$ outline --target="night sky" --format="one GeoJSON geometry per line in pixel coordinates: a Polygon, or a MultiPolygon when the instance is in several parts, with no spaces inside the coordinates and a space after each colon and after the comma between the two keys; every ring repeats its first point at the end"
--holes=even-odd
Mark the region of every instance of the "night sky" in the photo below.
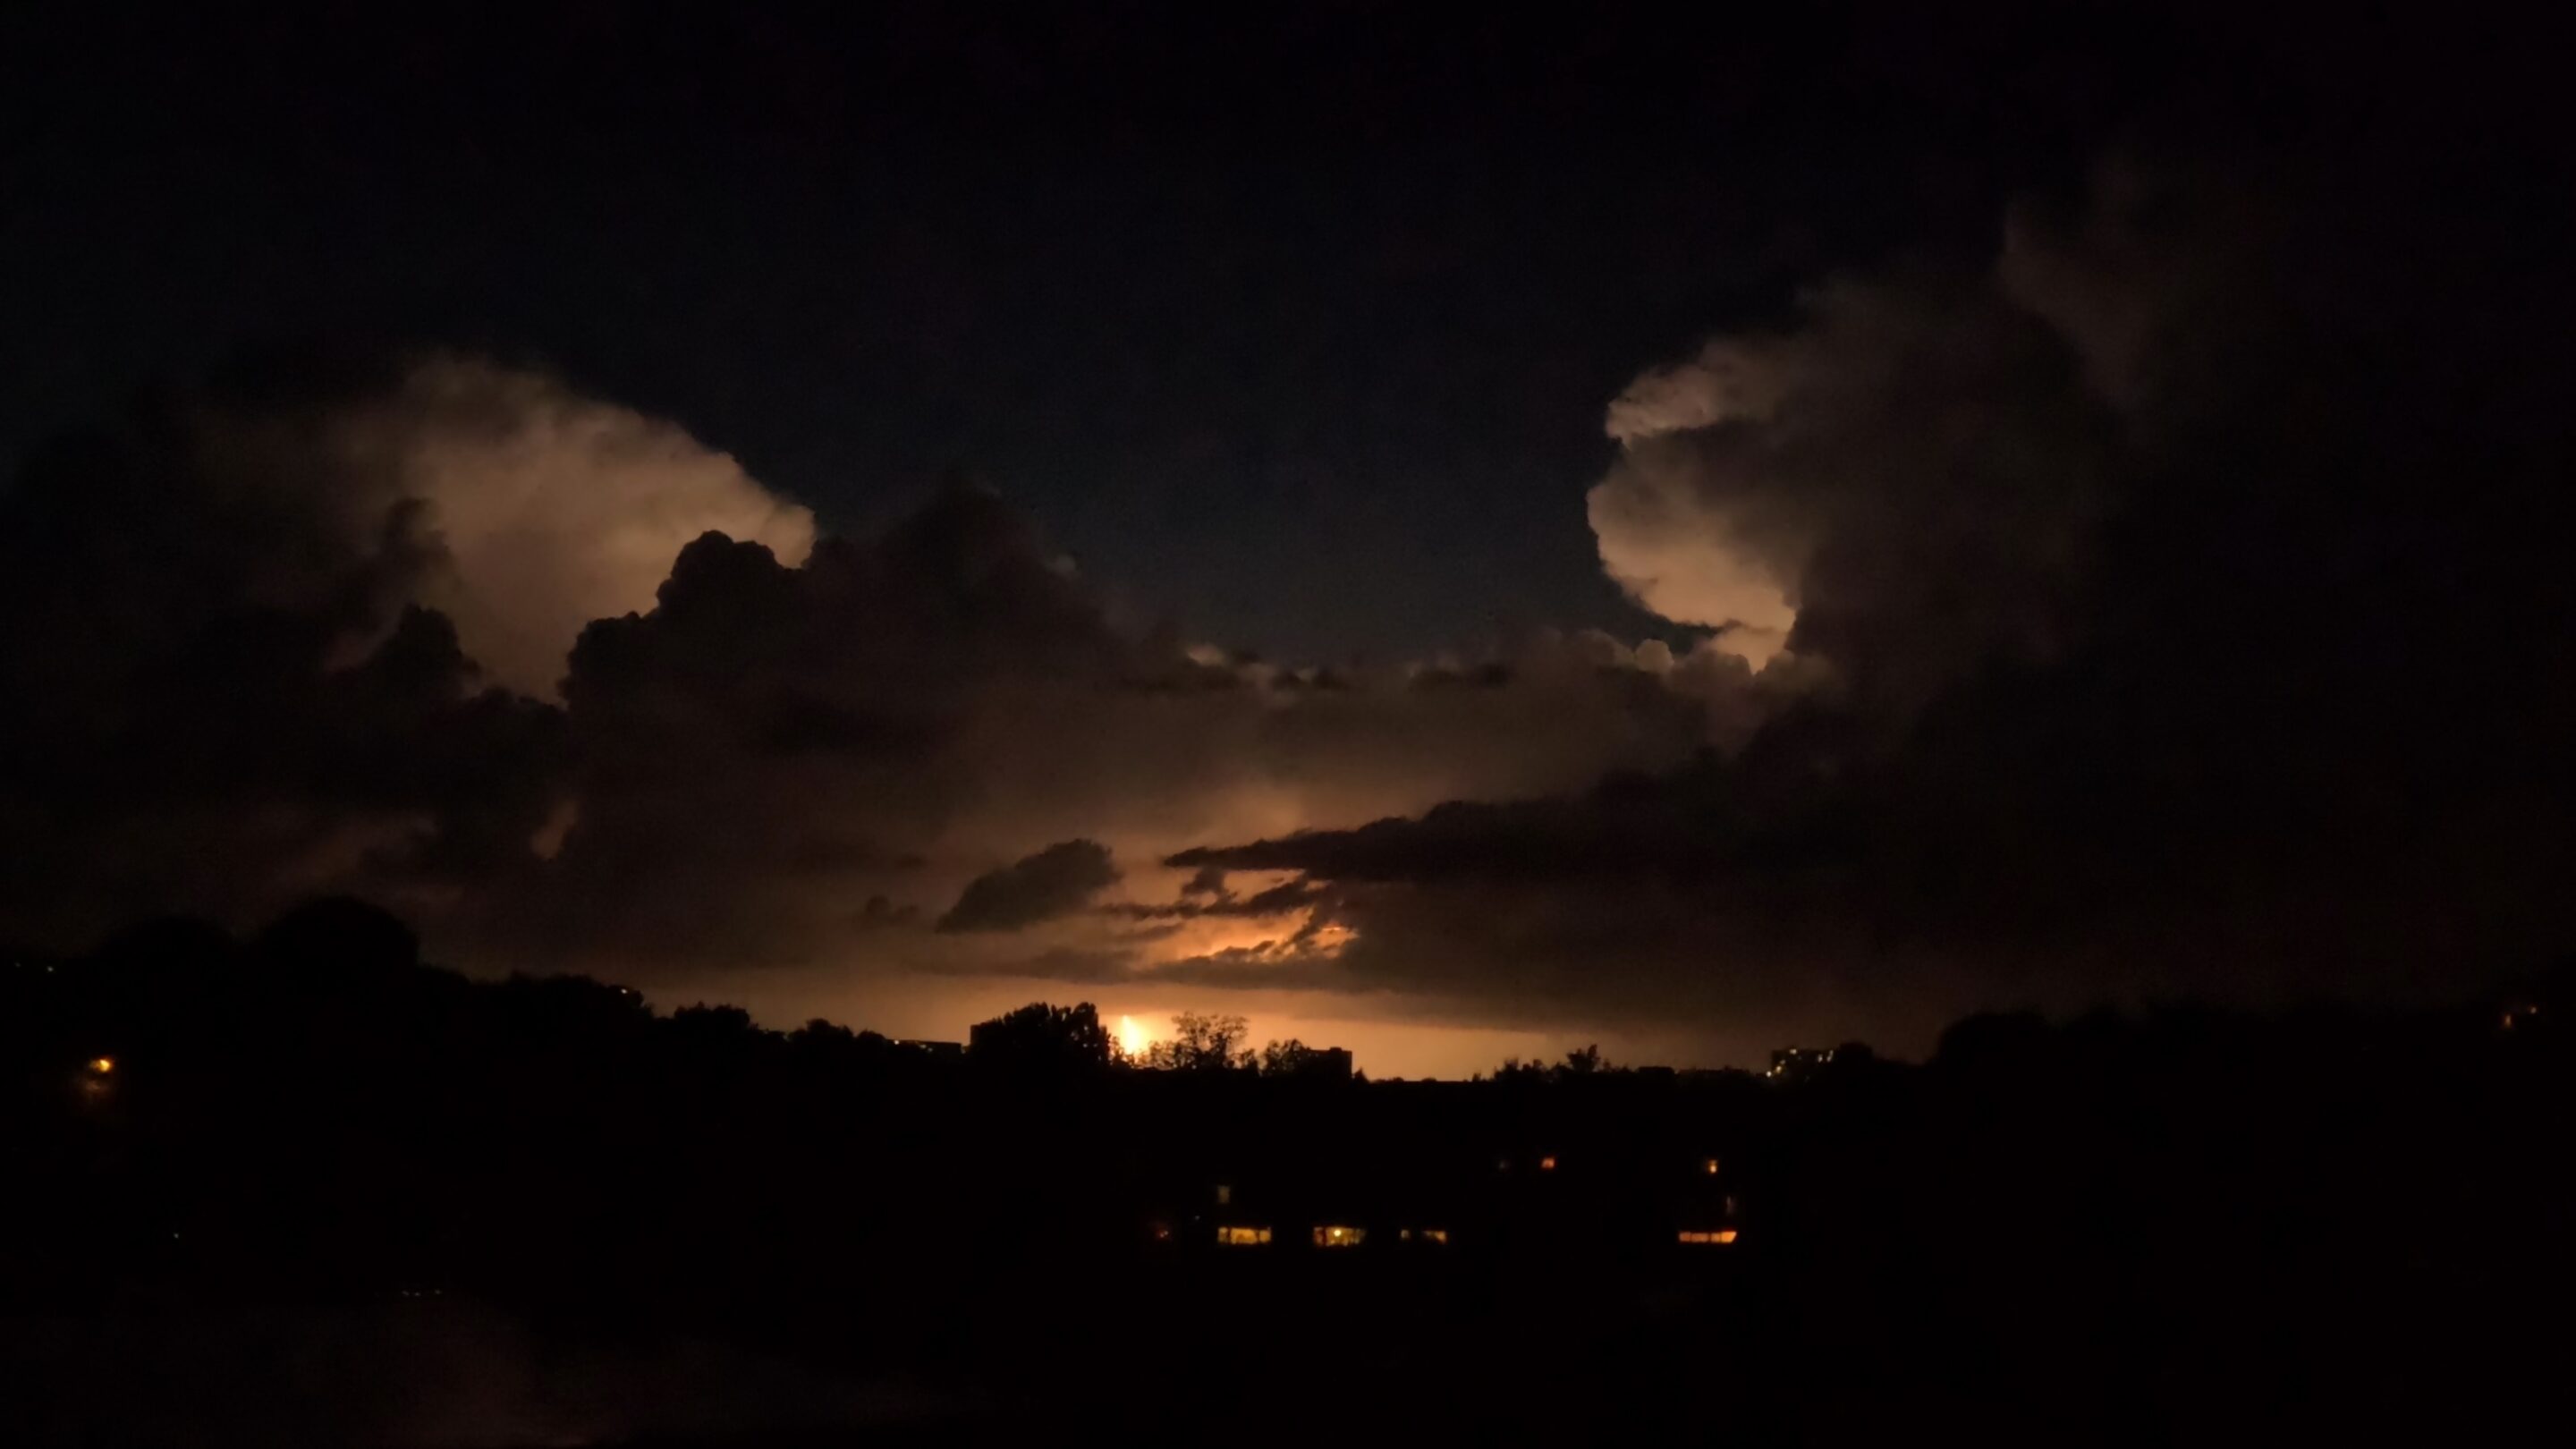
{"type": "Polygon", "coordinates": [[[1705,8],[1694,20],[1587,7],[1527,18],[1353,4],[1275,13],[1114,5],[1044,21],[926,6],[795,22],[598,4],[349,27],[118,14],[0,19],[0,383],[0,747],[0,937],[54,950],[165,911],[247,925],[317,891],[380,899],[468,970],[581,969],[687,999],[951,1038],[992,1007],[1086,996],[1113,1014],[1243,1010],[1256,1033],[1349,1043],[1373,1072],[1451,1074],[1584,1040],[1675,1062],[1744,1060],[1787,1040],[1865,1037],[1910,1052],[1962,1010],[2162,997],[2393,999],[2565,953],[2576,675],[2569,661],[2570,174],[2545,51],[2466,14],[2066,6],[1705,8]]]}

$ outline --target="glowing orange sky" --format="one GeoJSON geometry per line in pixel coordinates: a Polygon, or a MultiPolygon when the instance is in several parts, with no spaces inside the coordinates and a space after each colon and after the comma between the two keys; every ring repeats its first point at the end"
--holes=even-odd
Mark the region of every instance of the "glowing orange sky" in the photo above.
{"type": "Polygon", "coordinates": [[[1552,1060],[1577,1047],[1597,1043],[1613,1061],[1688,1066],[1745,1065],[1759,1043],[1728,1050],[1702,1037],[1582,1026],[1539,1029],[1413,1019],[1395,1015],[1392,1002],[1371,996],[1136,985],[1085,985],[1017,978],[926,981],[919,977],[853,978],[816,969],[734,969],[713,980],[650,989],[647,996],[659,1010],[703,999],[742,1005],[764,1026],[788,1030],[815,1016],[900,1038],[964,1041],[970,1025],[1035,1000],[1092,1002],[1112,1028],[1127,1015],[1155,1039],[1169,1034],[1170,1017],[1179,1010],[1245,1016],[1250,1046],[1293,1037],[1311,1045],[1351,1049],[1356,1067],[1374,1077],[1461,1079],[1491,1070],[1507,1057],[1552,1060]]]}

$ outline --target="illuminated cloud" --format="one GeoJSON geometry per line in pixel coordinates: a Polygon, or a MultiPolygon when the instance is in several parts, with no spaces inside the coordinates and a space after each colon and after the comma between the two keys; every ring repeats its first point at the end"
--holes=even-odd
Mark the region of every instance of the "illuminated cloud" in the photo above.
{"type": "Polygon", "coordinates": [[[1991,649],[2042,651],[2052,645],[2050,605],[2076,567],[2114,449],[2115,418],[2070,365],[2067,341],[1985,281],[1903,278],[1837,282],[1809,293],[1792,328],[1720,338],[1687,364],[1644,374],[1609,410],[1609,432],[1621,448],[1611,473],[1590,492],[1589,513],[1606,570],[1644,606],[1674,620],[1717,628],[1715,645],[1761,667],[1785,649],[1825,658],[1888,685],[1917,691],[1991,649]],[[1956,581],[1980,569],[1994,579],[1964,594],[1956,581]]]}
{"type": "Polygon", "coordinates": [[[2565,470],[2570,448],[2554,397],[2576,381],[2566,330],[2576,296],[2510,225],[2464,227],[2441,176],[2386,169],[2389,151],[2112,169],[2085,208],[2015,210],[1998,264],[1966,273],[1896,272],[1822,287],[1788,328],[1720,339],[1689,364],[1643,377],[1611,413],[1621,457],[1590,501],[1605,564],[1649,608],[1712,626],[1794,614],[1785,654],[1813,685],[1777,696],[1727,756],[1517,803],[1467,799],[1362,826],[1232,838],[1171,855],[1172,871],[1283,871],[1326,893],[1353,939],[1333,960],[1296,963],[1301,987],[1484,1022],[1686,1022],[1742,1059],[1768,1041],[1839,1033],[1920,1050],[1943,1021],[1983,1005],[2416,997],[2564,953],[2576,916],[2557,881],[2576,864],[2562,821],[2576,803],[2557,743],[2576,729],[2568,654],[2570,518],[2530,487],[2565,470]]]}
{"type": "Polygon", "coordinates": [[[1092,587],[991,490],[958,481],[882,536],[824,541],[796,568],[759,545],[708,535],[682,550],[650,613],[594,623],[574,652],[565,697],[584,764],[578,823],[496,919],[513,932],[544,920],[549,951],[617,961],[620,970],[719,970],[724,962],[812,963],[867,973],[992,971],[1054,951],[1069,959],[1159,961],[1240,944],[1225,923],[1276,916],[1268,935],[1292,933],[1313,901],[1278,881],[1229,882],[1148,865],[1119,880],[1088,853],[1149,862],[1199,840],[1358,823],[1451,796],[1575,789],[1609,769],[1662,768],[1742,734],[1757,705],[1740,662],[1586,635],[1535,634],[1494,653],[1405,667],[1329,670],[1265,665],[1114,621],[1092,587]],[[1079,880],[1033,915],[997,908],[1034,876],[1080,865],[1079,880]]]}
{"type": "Polygon", "coordinates": [[[812,540],[810,520],[674,429],[533,375],[465,361],[209,395],[49,454],[1,500],[0,847],[25,866],[0,883],[14,928],[50,938],[175,906],[242,921],[311,890],[363,890],[415,914],[435,955],[491,967],[574,968],[755,1003],[776,1019],[974,1000],[1076,980],[1144,1010],[1187,993],[1518,1030],[1580,1021],[1764,1040],[1868,1033],[1899,1049],[1974,1005],[2151,996],[2401,992],[2461,960],[2525,962],[2570,940],[2569,653],[2573,538],[2543,481],[2565,475],[2570,307],[2501,226],[2465,227],[2419,194],[2439,181],[2356,164],[2301,193],[2273,173],[2139,167],[2073,211],[2016,210],[1996,261],[1853,276],[1818,286],[1781,326],[1732,333],[1632,386],[1610,410],[1618,457],[1589,497],[1602,562],[1647,608],[1716,633],[1687,643],[1546,630],[1405,664],[1271,663],[1126,617],[993,491],[957,482],[878,535],[812,540]]]}
{"type": "Polygon", "coordinates": [[[765,545],[787,563],[801,562],[815,537],[811,511],[767,492],[731,458],[700,445],[677,425],[579,394],[549,374],[453,355],[435,355],[406,366],[390,386],[338,401],[320,414],[207,415],[209,440],[236,452],[232,465],[319,494],[316,502],[357,538],[372,536],[400,509],[426,554],[413,596],[453,618],[465,649],[498,683],[540,698],[552,697],[571,645],[587,622],[647,607],[681,545],[709,530],[765,545]]]}
{"type": "Polygon", "coordinates": [[[1711,428],[1758,426],[1771,420],[1783,381],[1774,359],[1745,344],[1717,343],[1692,363],[1643,375],[1610,408],[1607,432],[1622,448],[1614,473],[1591,491],[1587,508],[1605,568],[1640,604],[1670,620],[1715,628],[1722,647],[1760,668],[1783,648],[1795,619],[1793,564],[1771,555],[1793,552],[1785,538],[1765,549],[1754,505],[1738,496],[1752,490],[1710,486],[1689,457],[1665,444],[1711,428]]]}

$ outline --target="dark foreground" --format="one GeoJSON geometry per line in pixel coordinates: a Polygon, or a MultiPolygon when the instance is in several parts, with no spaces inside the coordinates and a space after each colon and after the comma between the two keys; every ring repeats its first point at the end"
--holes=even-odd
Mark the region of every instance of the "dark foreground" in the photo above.
{"type": "Polygon", "coordinates": [[[1066,1438],[1169,1442],[1882,1441],[1931,1435],[1989,1442],[2444,1441],[2555,1422],[2576,1255],[2564,1179],[2572,1064],[2553,987],[2439,1012],[1971,1020],[1921,1068],[1846,1053],[1799,1081],[1568,1069],[1476,1084],[1353,1083],[1121,1069],[1041,1057],[932,1058],[849,1032],[761,1033],[725,1012],[653,1017],[631,994],[577,980],[476,984],[367,947],[344,931],[240,946],[199,932],[146,934],[95,960],[16,965],[0,1013],[10,1185],[0,1217],[0,1441],[12,1444],[858,1444],[1066,1438]],[[1269,1243],[1219,1248],[1217,1229],[1257,1225],[1269,1243]],[[1367,1235],[1351,1249],[1313,1245],[1327,1223],[1367,1235]]]}

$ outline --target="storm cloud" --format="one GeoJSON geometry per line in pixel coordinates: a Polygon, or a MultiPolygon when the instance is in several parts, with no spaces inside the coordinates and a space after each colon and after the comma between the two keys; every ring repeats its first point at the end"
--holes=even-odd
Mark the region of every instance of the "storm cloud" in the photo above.
{"type": "Polygon", "coordinates": [[[455,620],[463,647],[502,685],[540,698],[552,696],[571,645],[588,622],[648,605],[680,545],[709,530],[765,545],[789,564],[803,560],[816,532],[810,511],[763,489],[732,459],[699,443],[674,424],[580,394],[553,375],[442,353],[409,365],[395,386],[332,409],[290,443],[271,425],[241,441],[282,455],[249,461],[268,476],[308,476],[361,527],[385,507],[408,507],[437,548],[418,598],[455,620]]]}
{"type": "Polygon", "coordinates": [[[168,394],[34,459],[0,503],[0,842],[22,866],[0,884],[13,934],[58,943],[173,908],[243,924],[317,891],[363,892],[418,918],[436,954],[484,969],[585,969],[708,992],[795,972],[800,1016],[849,983],[1080,981],[1150,992],[1267,992],[1402,1021],[1687,1026],[1738,1055],[1788,1036],[1871,1034],[1900,1049],[1964,1009],[2130,996],[2401,995],[2566,947],[2576,724],[2576,548],[2558,495],[2575,455],[2566,197],[2450,122],[2404,107],[2224,155],[2150,132],[2076,190],[2034,192],[1998,215],[1981,256],[1928,252],[1847,268],[1627,381],[1606,376],[1605,460],[1583,500],[1603,569],[1659,637],[1531,628],[1413,659],[1264,659],[1123,602],[992,487],[955,477],[880,529],[834,533],[684,430],[537,372],[457,355],[238,375],[168,394]]]}
{"type": "Polygon", "coordinates": [[[1741,662],[1588,636],[1534,634],[1487,654],[1380,669],[1283,666],[1192,641],[1171,626],[1126,619],[992,489],[959,478],[884,535],[822,540],[799,568],[761,547],[711,534],[683,549],[651,612],[595,622],[573,653],[564,691],[579,763],[578,815],[557,852],[492,919],[496,940],[618,960],[624,969],[712,969],[719,960],[828,963],[864,973],[996,969],[1050,950],[1125,951],[1149,917],[1212,932],[1219,922],[1294,911],[1270,881],[1218,898],[1209,884],[1178,910],[1186,877],[1153,862],[1212,833],[1349,824],[1456,795],[1578,788],[1607,769],[1667,766],[1740,731],[1763,705],[1741,662]],[[1150,865],[1098,884],[1100,910],[994,914],[1030,860],[1070,865],[1072,841],[1150,865]],[[863,938],[851,930],[855,902],[884,897],[863,938]],[[946,927],[896,925],[908,913],[946,927]]]}
{"type": "Polygon", "coordinates": [[[1093,840],[1074,840],[1059,843],[1007,866],[974,878],[937,924],[941,931],[1009,931],[1076,912],[1121,878],[1108,850],[1093,840]]]}
{"type": "Polygon", "coordinates": [[[409,907],[454,898],[509,872],[554,805],[568,764],[562,717],[547,706],[487,685],[446,615],[417,603],[441,567],[441,544],[420,501],[388,494],[360,507],[308,472],[310,452],[255,467],[232,422],[208,431],[211,412],[283,434],[311,393],[266,379],[205,395],[147,404],[126,424],[64,439],[29,463],[0,504],[0,747],[0,832],[16,865],[1,888],[13,929],[37,940],[62,940],[140,915],[181,909],[243,919],[320,888],[361,889],[409,907]]]}
{"type": "Polygon", "coordinates": [[[1864,1030],[1902,1048],[1978,1006],[2188,996],[2264,1000],[2436,993],[2566,948],[2576,916],[2552,882],[2576,865],[2562,822],[2576,801],[2564,750],[2546,742],[2576,728],[2568,522],[2535,485],[2576,459],[2555,393],[2571,383],[2569,289],[2528,228],[2565,234],[2564,207],[2379,160],[2413,155],[2374,128],[2279,156],[2211,158],[2150,151],[2106,166],[2081,202],[2017,205],[1984,272],[1905,267],[1821,284],[1787,325],[1720,337],[1684,363],[1645,374],[1610,409],[1618,459],[1590,500],[1605,567],[1648,608],[1721,629],[1717,647],[1810,674],[1731,755],[1537,800],[1447,804],[1423,814],[1176,852],[1174,868],[1273,870],[1333,892],[1352,941],[1303,967],[1315,985],[1400,995],[1493,1020],[1692,1016],[1741,1051],[1790,1034],[1864,1030]]]}
{"type": "Polygon", "coordinates": [[[809,517],[670,424],[584,398],[553,378],[452,355],[417,360],[260,366],[166,395],[37,459],[5,499],[9,772],[0,823],[37,867],[13,877],[12,932],[66,945],[132,917],[176,908],[246,922],[313,891],[361,891],[412,913],[443,952],[482,965],[613,970],[634,979],[786,962],[871,976],[1000,968],[1044,951],[1132,953],[1159,929],[1176,952],[1230,948],[1225,923],[1304,918],[1315,898],[1281,881],[1212,882],[1179,906],[1185,880],[1150,861],[1209,836],[1351,824],[1447,798],[1578,788],[1605,769],[1661,767],[1742,736],[1769,705],[1749,670],[1726,653],[1541,630],[1437,659],[1379,664],[1275,664],[1124,613],[994,490],[957,478],[877,535],[813,539],[809,517]],[[1129,879],[1095,870],[1047,895],[1068,841],[1150,863],[1129,879]]]}

